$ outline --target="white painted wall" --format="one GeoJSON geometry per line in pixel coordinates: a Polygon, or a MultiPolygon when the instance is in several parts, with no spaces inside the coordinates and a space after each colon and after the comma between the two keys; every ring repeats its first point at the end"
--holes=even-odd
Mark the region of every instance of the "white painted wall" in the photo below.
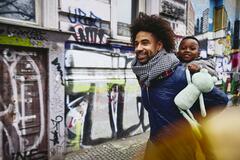
{"type": "Polygon", "coordinates": [[[146,13],[150,15],[155,14],[155,15],[159,15],[159,10],[160,6],[159,8],[160,0],[147,0],[146,3],[146,13]]]}
{"type": "Polygon", "coordinates": [[[58,1],[56,0],[45,0],[41,1],[43,2],[42,6],[44,6],[40,9],[43,13],[42,12],[43,17],[43,21],[42,26],[48,28],[54,29],[58,29],[58,23],[59,19],[58,10],[58,1]]]}
{"type": "Polygon", "coordinates": [[[110,4],[104,3],[100,1],[92,0],[61,0],[61,11],[68,13],[69,13],[69,8],[71,11],[71,13],[75,14],[74,10],[75,8],[79,8],[88,15],[92,12],[97,16],[103,20],[108,21],[110,21],[110,4]]]}
{"type": "Polygon", "coordinates": [[[117,56],[113,56],[109,53],[106,52],[101,54],[98,53],[93,51],[79,50],[67,50],[65,56],[65,66],[68,67],[73,67],[92,68],[125,68],[126,58],[117,56]]]}

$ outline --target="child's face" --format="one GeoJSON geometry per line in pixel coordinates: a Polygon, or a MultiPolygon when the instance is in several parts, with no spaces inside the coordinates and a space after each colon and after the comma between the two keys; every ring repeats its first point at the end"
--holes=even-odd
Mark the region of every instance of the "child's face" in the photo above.
{"type": "Polygon", "coordinates": [[[193,60],[199,56],[199,46],[197,41],[193,39],[186,39],[182,41],[179,47],[179,50],[177,54],[178,58],[183,62],[189,62],[193,60]]]}

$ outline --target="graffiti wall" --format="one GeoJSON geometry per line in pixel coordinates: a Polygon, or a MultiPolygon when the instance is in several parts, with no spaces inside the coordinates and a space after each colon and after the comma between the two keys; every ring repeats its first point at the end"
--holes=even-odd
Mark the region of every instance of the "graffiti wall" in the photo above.
{"type": "Polygon", "coordinates": [[[137,81],[129,66],[131,59],[126,56],[122,56],[112,52],[114,51],[88,48],[76,50],[68,49],[65,54],[66,80],[66,126],[67,130],[68,146],[72,148],[77,149],[82,146],[89,145],[94,145],[105,142],[109,140],[133,135],[144,132],[149,128],[147,113],[144,109],[141,103],[140,93],[140,89],[137,81]]]}
{"type": "Polygon", "coordinates": [[[43,47],[45,42],[47,41],[47,37],[46,33],[40,30],[32,28],[32,29],[21,28],[14,26],[8,26],[0,28],[0,44],[13,45],[29,47],[43,47]]]}
{"type": "Polygon", "coordinates": [[[69,31],[73,33],[72,36],[72,40],[74,41],[88,43],[97,43],[102,44],[107,43],[107,39],[110,35],[110,6],[109,2],[104,2],[92,0],[88,1],[80,0],[72,0],[68,1],[64,0],[61,0],[61,10],[65,17],[60,20],[60,29],[64,31],[69,31]]]}
{"type": "Polygon", "coordinates": [[[219,87],[227,93],[229,94],[231,101],[232,105],[240,105],[240,73],[239,75],[240,69],[240,53],[238,52],[236,52],[232,54],[227,56],[221,57],[214,57],[214,61],[216,62],[216,70],[218,73],[219,82],[217,84],[219,87]]]}
{"type": "Polygon", "coordinates": [[[191,0],[191,2],[193,6],[193,13],[195,13],[195,18],[194,22],[195,28],[195,35],[199,40],[203,40],[204,39],[208,40],[208,44],[205,49],[206,50],[208,51],[208,54],[213,55],[220,56],[232,54],[234,52],[232,48],[234,41],[238,41],[238,39],[234,40],[233,38],[235,33],[234,29],[239,31],[239,27],[237,30],[237,25],[235,25],[235,22],[238,18],[237,12],[237,8],[238,2],[235,0],[227,0],[223,1],[221,0],[217,1],[211,0],[197,0],[191,0]]]}
{"type": "Polygon", "coordinates": [[[0,115],[0,155],[1,159],[16,159],[35,158],[41,156],[47,158],[47,151],[48,147],[47,140],[47,113],[47,99],[46,95],[47,85],[47,54],[21,50],[15,50],[11,48],[6,48],[0,47],[0,70],[1,75],[0,78],[1,84],[0,104],[1,108],[0,115]]]}
{"type": "Polygon", "coordinates": [[[1,88],[0,101],[0,124],[1,128],[0,135],[0,157],[4,159],[39,159],[37,158],[47,159],[56,155],[62,154],[65,150],[64,104],[64,55],[64,41],[68,40],[68,35],[55,32],[51,32],[34,28],[19,27],[12,25],[7,25],[1,24],[0,29],[0,68],[1,72],[0,81],[1,88]]]}
{"type": "MultiPolygon", "coordinates": [[[[64,112],[65,108],[64,107],[65,100],[64,99],[65,88],[64,75],[64,44],[62,41],[66,40],[68,38],[61,35],[57,35],[51,34],[52,39],[49,39],[51,42],[49,46],[49,57],[48,59],[49,71],[48,75],[49,79],[49,86],[48,91],[49,103],[48,107],[49,112],[48,117],[49,123],[48,121],[49,127],[48,133],[49,153],[49,157],[57,157],[62,155],[65,151],[65,127],[64,123],[65,119],[64,112]]],[[[54,159],[58,159],[60,158],[56,158],[54,159]]]]}
{"type": "MultiPolygon", "coordinates": [[[[239,2],[235,0],[221,0],[217,1],[211,0],[195,0],[191,0],[193,7],[193,12],[195,15],[194,26],[195,24],[195,36],[199,39],[200,43],[201,56],[207,58],[213,57],[213,58],[216,63],[216,71],[218,72],[218,76],[219,80],[217,84],[223,90],[231,97],[235,97],[239,92],[239,50],[237,45],[239,41],[239,29],[237,21],[240,17],[237,15],[237,11],[239,4],[239,2]]],[[[236,104],[237,101],[233,100],[231,102],[236,104]]]]}

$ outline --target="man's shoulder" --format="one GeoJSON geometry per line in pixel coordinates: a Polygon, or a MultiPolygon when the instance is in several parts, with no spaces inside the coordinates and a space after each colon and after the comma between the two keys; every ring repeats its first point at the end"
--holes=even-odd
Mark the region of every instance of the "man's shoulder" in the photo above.
{"type": "Polygon", "coordinates": [[[183,65],[181,64],[177,66],[175,70],[173,76],[172,74],[171,78],[177,81],[186,81],[186,67],[183,65]]]}
{"type": "Polygon", "coordinates": [[[151,83],[155,88],[156,86],[165,88],[164,90],[168,88],[174,89],[174,91],[180,91],[182,89],[187,85],[187,81],[185,71],[186,68],[184,66],[180,65],[178,65],[175,69],[172,74],[165,78],[161,80],[158,79],[158,80],[153,81],[153,83],[151,83]]]}
{"type": "Polygon", "coordinates": [[[186,76],[185,72],[186,68],[185,69],[184,65],[180,64],[178,65],[173,69],[171,70],[171,74],[167,74],[164,79],[168,81],[170,80],[170,81],[174,80],[172,81],[181,80],[186,80],[186,76]]]}
{"type": "MultiPolygon", "coordinates": [[[[184,72],[185,73],[186,69],[187,68],[183,65],[185,64],[180,63],[175,69],[174,74],[175,72],[178,76],[180,74],[181,76],[184,72]]],[[[185,74],[184,74],[184,75],[185,75],[185,74]]]]}

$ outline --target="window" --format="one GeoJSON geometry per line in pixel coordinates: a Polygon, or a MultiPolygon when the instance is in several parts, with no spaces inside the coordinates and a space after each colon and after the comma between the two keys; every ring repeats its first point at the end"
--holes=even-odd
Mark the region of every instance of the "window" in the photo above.
{"type": "Polygon", "coordinates": [[[139,13],[140,12],[146,12],[146,7],[145,9],[146,4],[146,0],[111,0],[111,26],[112,30],[111,34],[114,39],[116,39],[128,41],[130,40],[130,26],[131,24],[135,19],[139,13]]]}
{"type": "Polygon", "coordinates": [[[3,19],[8,19],[20,21],[25,21],[29,22],[38,23],[37,18],[37,8],[36,8],[38,1],[36,0],[4,0],[0,1],[0,18],[3,19]]]}
{"type": "Polygon", "coordinates": [[[129,28],[131,23],[132,17],[131,18],[132,12],[132,1],[130,0],[117,0],[117,35],[120,36],[130,37],[130,33],[129,28]]]}

